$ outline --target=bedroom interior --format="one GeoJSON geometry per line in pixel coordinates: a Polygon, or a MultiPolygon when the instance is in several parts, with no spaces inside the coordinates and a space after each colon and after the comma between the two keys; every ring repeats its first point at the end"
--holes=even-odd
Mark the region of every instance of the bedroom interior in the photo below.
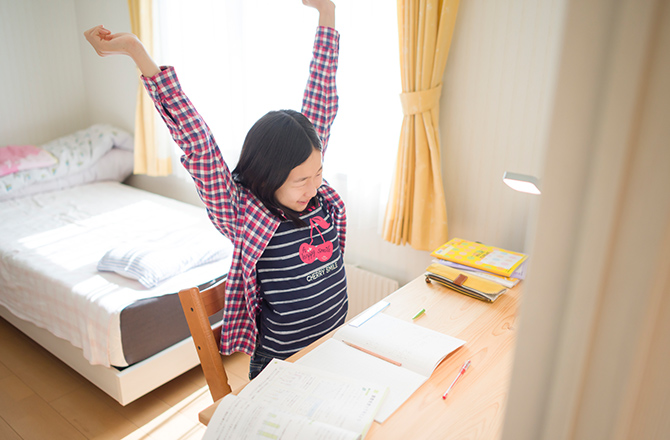
{"type": "MultiPolygon", "coordinates": [[[[444,80],[440,121],[444,182],[451,236],[461,236],[531,254],[533,273],[525,286],[514,371],[503,438],[629,438],[663,438],[670,430],[661,417],[668,412],[667,345],[670,341],[670,269],[670,202],[667,194],[670,157],[659,139],[668,139],[669,89],[670,7],[663,1],[604,0],[588,7],[575,0],[546,1],[512,0],[493,5],[483,1],[462,2],[444,80]],[[499,179],[507,171],[540,176],[543,186],[540,198],[510,191],[499,179]],[[625,249],[643,245],[651,259],[641,261],[625,249]],[[637,277],[625,277],[625,267],[637,277]]],[[[103,65],[86,47],[80,32],[90,23],[103,22],[109,29],[130,30],[126,0],[71,0],[14,2],[1,0],[0,11],[0,56],[4,61],[0,74],[4,100],[0,107],[0,144],[42,144],[101,122],[132,133],[137,76],[127,60],[108,59],[103,65]],[[98,87],[100,80],[116,87],[98,87]]],[[[65,438],[166,438],[166,431],[180,433],[174,438],[200,438],[204,428],[197,423],[197,412],[211,402],[201,373],[196,367],[124,407],[77,374],[3,319],[0,328],[0,437],[33,438],[61,432],[65,438]]],[[[431,261],[428,252],[388,244],[379,238],[379,221],[361,221],[366,207],[356,205],[351,208],[346,262],[404,284],[420,275],[431,261]]],[[[199,206],[192,185],[176,178],[130,177],[127,185],[199,206]]]]}

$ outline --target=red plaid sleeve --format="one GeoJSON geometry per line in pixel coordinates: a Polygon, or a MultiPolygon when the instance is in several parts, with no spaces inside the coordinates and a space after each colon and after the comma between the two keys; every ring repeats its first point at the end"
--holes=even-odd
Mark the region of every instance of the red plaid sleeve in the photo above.
{"type": "Polygon", "coordinates": [[[172,137],[185,154],[181,159],[183,165],[193,178],[197,190],[207,209],[209,217],[217,228],[233,241],[235,233],[234,227],[239,199],[238,189],[225,162],[222,157],[213,135],[205,122],[183,91],[173,67],[163,67],[160,73],[151,78],[143,78],[145,87],[152,98],[155,106],[168,128],[172,137]]]}
{"type": "Polygon", "coordinates": [[[339,45],[339,34],[335,29],[328,27],[318,27],[313,47],[313,56],[310,66],[309,76],[303,98],[302,107],[302,112],[312,123],[321,139],[324,153],[327,147],[330,134],[330,129],[338,110],[338,98],[336,86],[336,74],[338,65],[339,45]]]}

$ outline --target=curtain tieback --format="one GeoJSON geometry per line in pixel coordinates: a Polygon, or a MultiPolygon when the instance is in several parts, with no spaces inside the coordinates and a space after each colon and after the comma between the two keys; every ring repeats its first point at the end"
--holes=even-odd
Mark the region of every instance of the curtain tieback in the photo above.
{"type": "Polygon", "coordinates": [[[430,110],[434,108],[439,108],[439,102],[441,95],[442,83],[433,88],[425,90],[413,92],[404,92],[400,94],[400,98],[404,115],[410,115],[422,113],[430,110]]]}

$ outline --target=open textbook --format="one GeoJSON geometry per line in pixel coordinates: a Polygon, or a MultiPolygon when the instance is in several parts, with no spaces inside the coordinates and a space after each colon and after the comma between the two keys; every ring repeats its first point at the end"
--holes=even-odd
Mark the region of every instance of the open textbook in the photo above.
{"type": "Polygon", "coordinates": [[[404,321],[379,312],[357,328],[348,324],[341,328],[330,338],[297,361],[298,364],[347,376],[358,380],[374,382],[389,387],[389,392],[374,420],[382,423],[427,380],[440,362],[450,353],[463,345],[465,341],[443,334],[416,324],[404,321]]]}
{"type": "Polygon", "coordinates": [[[229,394],[222,399],[209,424],[202,440],[245,439],[336,440],[360,439],[364,438],[386,394],[388,389],[300,365],[274,359],[264,370],[237,395],[229,394]]]}

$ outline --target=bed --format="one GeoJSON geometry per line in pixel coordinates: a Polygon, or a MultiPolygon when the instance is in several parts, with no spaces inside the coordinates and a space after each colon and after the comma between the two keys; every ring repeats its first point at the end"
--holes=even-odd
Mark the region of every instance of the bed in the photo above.
{"type": "Polygon", "coordinates": [[[125,405],[199,364],[177,294],[180,289],[196,285],[204,287],[224,281],[230,265],[233,245],[213,228],[204,209],[134,188],[121,183],[132,171],[132,138],[126,133],[108,125],[97,125],[43,145],[11,152],[14,159],[0,162],[0,315],[122,404],[125,405]]]}

